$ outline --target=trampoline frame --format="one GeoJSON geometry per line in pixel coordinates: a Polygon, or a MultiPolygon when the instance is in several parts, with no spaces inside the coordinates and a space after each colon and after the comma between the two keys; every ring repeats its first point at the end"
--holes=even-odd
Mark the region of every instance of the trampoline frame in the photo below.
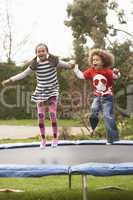
{"type": "MultiPolygon", "coordinates": [[[[75,175],[81,175],[82,177],[82,190],[83,200],[87,200],[87,175],[98,176],[106,176],[127,175],[133,175],[133,162],[128,162],[130,163],[114,163],[116,164],[108,163],[89,163],[72,166],[62,165],[48,165],[44,164],[43,167],[41,166],[36,165],[32,166],[30,164],[30,167],[26,165],[4,165],[0,164],[0,177],[37,177],[53,175],[68,175],[69,186],[68,184],[68,186],[70,190],[72,186],[72,176],[75,175]],[[42,171],[42,173],[38,174],[38,172],[34,174],[38,168],[39,167],[41,167],[42,171]],[[33,173],[31,169],[29,171],[29,168],[35,169],[33,171],[33,173]],[[48,168],[52,169],[52,174],[51,172],[48,168]],[[1,175],[4,174],[7,173],[7,176],[1,175]],[[17,170],[19,171],[14,171],[17,170]]],[[[87,145],[87,144],[91,145],[95,144],[102,145],[106,145],[106,140],[95,140],[87,141],[89,140],[85,140],[81,141],[59,141],[59,146],[64,145],[87,145]]],[[[1,144],[0,146],[0,150],[3,149],[19,148],[26,147],[39,147],[39,143],[37,142],[33,142],[35,143],[25,143],[5,144],[1,144]]],[[[115,142],[114,143],[110,145],[133,145],[133,141],[123,140],[115,142]]],[[[48,143],[47,146],[51,146],[51,143],[48,143]]]]}

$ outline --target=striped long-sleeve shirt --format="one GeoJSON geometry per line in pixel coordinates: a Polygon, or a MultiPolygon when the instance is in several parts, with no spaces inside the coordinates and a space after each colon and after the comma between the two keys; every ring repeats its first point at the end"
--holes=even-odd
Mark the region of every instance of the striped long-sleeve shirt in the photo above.
{"type": "MultiPolygon", "coordinates": [[[[58,62],[57,66],[52,66],[48,60],[47,60],[43,62],[38,62],[36,69],[34,70],[36,74],[37,81],[37,85],[35,90],[31,97],[31,100],[35,102],[40,102],[47,101],[50,97],[54,96],[58,97],[59,93],[59,85],[57,77],[57,68],[61,67],[65,68],[69,68],[69,64],[65,62],[61,61],[58,62]]],[[[26,70],[10,78],[13,82],[20,80],[24,78],[30,74],[31,74],[33,70],[29,66],[26,70]]]]}

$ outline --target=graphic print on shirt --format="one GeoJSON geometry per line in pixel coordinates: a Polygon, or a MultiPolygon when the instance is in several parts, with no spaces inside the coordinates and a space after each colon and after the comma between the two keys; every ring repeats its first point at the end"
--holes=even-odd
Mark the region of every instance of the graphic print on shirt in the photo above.
{"type": "Polygon", "coordinates": [[[101,93],[105,92],[107,89],[107,78],[104,76],[100,74],[98,74],[94,76],[93,79],[93,85],[96,90],[96,92],[101,93]]]}

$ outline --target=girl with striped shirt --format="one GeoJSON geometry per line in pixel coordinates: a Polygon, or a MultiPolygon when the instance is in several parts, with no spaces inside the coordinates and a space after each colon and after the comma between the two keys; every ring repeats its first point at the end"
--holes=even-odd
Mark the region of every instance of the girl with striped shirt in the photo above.
{"type": "Polygon", "coordinates": [[[37,104],[38,122],[40,130],[40,136],[41,140],[40,147],[43,148],[46,146],[45,131],[45,102],[49,103],[48,104],[49,113],[51,121],[53,133],[53,139],[52,144],[51,142],[52,147],[56,147],[58,144],[58,136],[57,115],[57,102],[59,94],[59,86],[57,76],[57,68],[73,68],[73,64],[64,62],[59,60],[58,57],[54,56],[49,53],[47,45],[41,43],[40,42],[35,49],[36,56],[29,64],[29,65],[26,70],[16,75],[9,78],[9,79],[5,80],[2,82],[3,86],[9,83],[11,83],[24,78],[30,74],[34,71],[36,75],[37,81],[37,85],[35,90],[31,97],[31,100],[37,104]]]}

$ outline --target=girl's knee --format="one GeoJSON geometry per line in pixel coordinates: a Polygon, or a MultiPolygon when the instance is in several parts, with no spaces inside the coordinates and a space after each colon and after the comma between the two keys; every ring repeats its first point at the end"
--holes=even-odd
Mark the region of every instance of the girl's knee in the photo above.
{"type": "Polygon", "coordinates": [[[38,119],[40,120],[44,119],[44,113],[38,113],[38,119]]]}
{"type": "Polygon", "coordinates": [[[57,121],[57,117],[56,112],[50,112],[49,115],[50,113],[50,118],[52,122],[56,122],[57,121]]]}

